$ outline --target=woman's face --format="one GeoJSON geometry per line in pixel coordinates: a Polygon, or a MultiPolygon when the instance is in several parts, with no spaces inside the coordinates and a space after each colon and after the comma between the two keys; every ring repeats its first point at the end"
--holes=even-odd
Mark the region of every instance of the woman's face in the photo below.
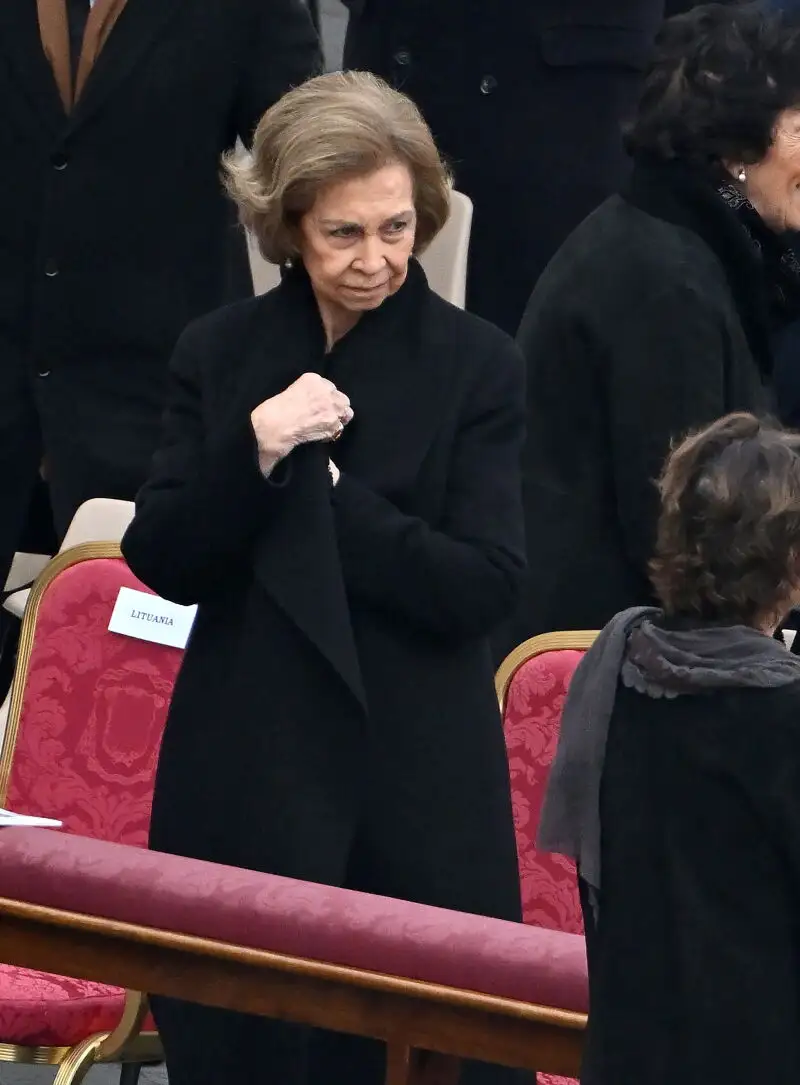
{"type": "Polygon", "coordinates": [[[319,193],[312,208],[300,221],[299,251],[319,302],[353,313],[374,309],[400,288],[405,280],[414,244],[416,223],[412,177],[406,166],[394,163],[365,176],[344,180],[328,186],[319,193]]]}
{"type": "Polygon", "coordinates": [[[759,163],[744,166],[745,178],[744,184],[746,195],[768,226],[776,232],[800,230],[800,109],[790,109],[782,112],[778,117],[774,140],[766,155],[759,163]]]}

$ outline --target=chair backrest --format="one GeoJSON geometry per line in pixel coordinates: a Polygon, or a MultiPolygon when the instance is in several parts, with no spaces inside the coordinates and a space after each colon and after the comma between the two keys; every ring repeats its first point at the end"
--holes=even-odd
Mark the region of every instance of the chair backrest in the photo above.
{"type": "Polygon", "coordinates": [[[183,651],[109,632],[108,626],[121,586],[153,594],[130,572],[116,544],[89,542],[56,556],[34,586],[23,622],[8,721],[0,755],[0,803],[13,811],[61,819],[67,832],[144,847],[147,842],[156,764],[165,720],[183,651]]]}
{"type": "Polygon", "coordinates": [[[83,503],[76,511],[60,547],[59,553],[83,543],[93,542],[120,541],[134,516],[135,508],[134,502],[103,498],[94,498],[83,503]]]}
{"type": "Polygon", "coordinates": [[[451,194],[451,210],[447,223],[420,258],[431,288],[446,300],[463,309],[465,305],[469,246],[473,214],[473,204],[465,194],[453,190],[451,194]]]}
{"type": "MultiPolygon", "coordinates": [[[[442,297],[461,308],[465,306],[468,255],[473,209],[472,203],[466,195],[454,191],[451,195],[451,212],[447,224],[421,257],[420,262],[427,275],[431,288],[442,297]]],[[[248,232],[247,239],[248,254],[255,295],[260,295],[280,284],[280,271],[276,265],[268,263],[262,256],[252,235],[248,232]]]]}
{"type": "Polygon", "coordinates": [[[557,745],[562,711],[570,680],[584,653],[597,635],[592,632],[549,634],[532,638],[513,651],[500,667],[497,677],[497,691],[500,702],[509,763],[520,874],[524,921],[530,924],[571,933],[584,932],[574,864],[563,856],[540,852],[535,845],[541,809],[550,769],[557,745]]]}

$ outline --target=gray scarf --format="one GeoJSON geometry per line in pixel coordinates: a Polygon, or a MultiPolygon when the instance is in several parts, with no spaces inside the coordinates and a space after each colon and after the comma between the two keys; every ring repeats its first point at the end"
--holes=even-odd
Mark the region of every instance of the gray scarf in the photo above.
{"type": "Polygon", "coordinates": [[[800,660],[774,639],[746,626],[707,626],[675,631],[657,624],[663,613],[653,608],[635,608],[619,614],[605,627],[578,667],[571,682],[562,717],[559,742],[542,811],[537,842],[539,849],[566,855],[576,860],[582,879],[595,891],[601,885],[600,838],[600,787],[609,725],[619,681],[647,696],[669,698],[735,688],[774,688],[800,680],[800,660]]]}

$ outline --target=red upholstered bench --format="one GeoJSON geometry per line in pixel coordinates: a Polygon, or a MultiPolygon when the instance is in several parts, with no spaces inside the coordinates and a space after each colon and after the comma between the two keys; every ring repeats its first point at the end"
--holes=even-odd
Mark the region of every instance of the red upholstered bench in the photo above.
{"type": "Polygon", "coordinates": [[[581,936],[446,911],[356,892],[276,877],[39,829],[3,829],[0,834],[0,958],[28,967],[45,968],[113,983],[376,1036],[453,1055],[479,1057],[555,1072],[575,1073],[588,998],[584,943],[581,936]],[[326,983],[338,995],[337,1007],[327,997],[295,999],[302,978],[322,993],[326,983]],[[401,1025],[386,1007],[425,1005],[416,1025],[407,1011],[401,1025]],[[242,970],[236,987],[234,961],[261,974],[258,983],[249,984],[242,970]],[[348,992],[371,996],[353,1015],[346,1009],[348,992]],[[448,1009],[450,1025],[436,1035],[436,1007],[448,1009]],[[212,977],[211,961],[226,962],[225,984],[212,977]],[[477,1023],[491,1018],[498,1026],[482,1035],[477,1023]],[[269,996],[270,975],[280,987],[280,996],[269,996]],[[454,1028],[454,1007],[465,1029],[454,1028]],[[543,1039],[535,1051],[534,1033],[543,1039]]]}

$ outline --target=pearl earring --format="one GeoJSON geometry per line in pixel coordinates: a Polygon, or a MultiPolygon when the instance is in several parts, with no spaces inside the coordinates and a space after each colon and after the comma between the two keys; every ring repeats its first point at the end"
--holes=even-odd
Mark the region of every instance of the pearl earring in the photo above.
{"type": "Polygon", "coordinates": [[[737,179],[740,183],[744,183],[746,180],[746,172],[744,166],[741,166],[737,174],[737,179]]]}

